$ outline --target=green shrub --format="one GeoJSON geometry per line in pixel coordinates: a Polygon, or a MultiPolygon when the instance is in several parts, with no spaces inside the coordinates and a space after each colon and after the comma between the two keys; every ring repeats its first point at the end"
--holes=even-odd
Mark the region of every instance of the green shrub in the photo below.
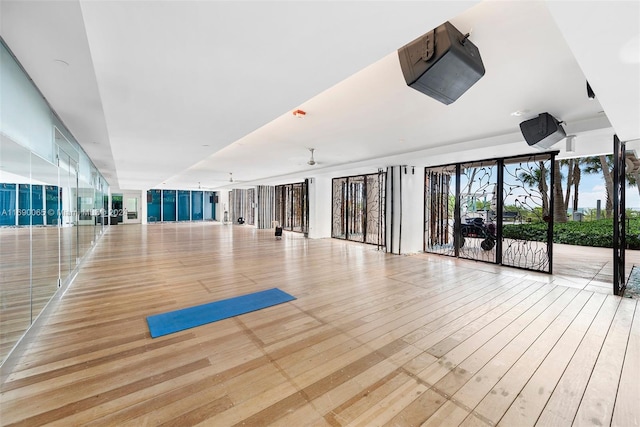
{"type": "MultiPolygon", "coordinates": [[[[554,224],[553,241],[557,243],[583,246],[606,247],[611,248],[613,241],[613,222],[610,218],[596,221],[576,222],[558,223],[554,224]]],[[[503,226],[503,236],[506,238],[537,241],[546,241],[547,236],[546,223],[532,223],[530,224],[507,224],[503,226]]],[[[626,226],[627,247],[631,249],[640,249],[640,218],[627,219],[626,226]]]]}

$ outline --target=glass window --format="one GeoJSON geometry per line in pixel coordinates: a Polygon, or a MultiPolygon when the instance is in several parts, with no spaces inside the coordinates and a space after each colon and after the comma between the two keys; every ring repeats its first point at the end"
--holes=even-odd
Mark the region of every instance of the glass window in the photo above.
{"type": "Polygon", "coordinates": [[[0,186],[0,226],[11,226],[16,225],[16,211],[17,207],[16,198],[16,185],[9,183],[2,183],[0,186]]]}
{"type": "Polygon", "coordinates": [[[156,222],[161,220],[161,190],[157,189],[147,190],[147,222],[156,222]]]}
{"type": "Polygon", "coordinates": [[[167,222],[176,221],[176,190],[162,190],[162,201],[163,199],[162,208],[162,220],[167,222]]]}
{"type": "Polygon", "coordinates": [[[178,192],[178,221],[190,221],[190,191],[180,190],[178,192]]]}
{"type": "Polygon", "coordinates": [[[203,220],[203,191],[192,191],[191,194],[192,220],[197,221],[203,220]]]}

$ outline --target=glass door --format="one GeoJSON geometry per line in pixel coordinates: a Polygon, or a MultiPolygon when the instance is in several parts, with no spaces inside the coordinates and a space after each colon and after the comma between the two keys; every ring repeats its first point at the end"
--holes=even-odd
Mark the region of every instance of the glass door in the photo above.
{"type": "Polygon", "coordinates": [[[141,205],[140,201],[141,197],[140,193],[133,193],[123,193],[123,212],[122,216],[123,220],[123,224],[137,224],[141,223],[141,205]]]}
{"type": "Polygon", "coordinates": [[[59,214],[61,225],[59,229],[60,251],[60,277],[63,278],[68,276],[75,267],[79,257],[78,248],[78,229],[77,225],[78,219],[78,202],[77,198],[78,190],[77,163],[63,150],[59,150],[58,158],[59,164],[58,173],[60,198],[58,200],[59,214]]]}

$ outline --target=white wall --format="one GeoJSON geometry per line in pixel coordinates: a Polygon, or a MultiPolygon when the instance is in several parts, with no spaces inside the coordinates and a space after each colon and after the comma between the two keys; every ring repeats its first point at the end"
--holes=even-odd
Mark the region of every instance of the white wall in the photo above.
{"type": "Polygon", "coordinates": [[[322,238],[331,237],[331,223],[332,219],[331,215],[332,197],[332,180],[329,178],[309,178],[309,238],[322,238]]]}
{"type": "MultiPolygon", "coordinates": [[[[216,210],[216,216],[214,219],[221,222],[224,220],[224,213],[225,211],[229,212],[230,208],[229,201],[229,190],[217,190],[218,199],[218,203],[215,204],[216,210]]],[[[231,221],[231,217],[227,218],[231,221]]]]}
{"type": "Polygon", "coordinates": [[[29,78],[15,61],[4,45],[0,45],[0,85],[2,92],[0,99],[0,126],[1,132],[14,141],[29,149],[50,162],[54,162],[53,126],[51,110],[29,78]]]}
{"type": "Polygon", "coordinates": [[[401,253],[404,254],[420,252],[423,250],[423,231],[424,209],[424,167],[407,167],[406,172],[403,166],[401,169],[402,189],[402,216],[401,253]]]}
{"type": "Polygon", "coordinates": [[[395,166],[389,168],[387,176],[386,203],[387,239],[387,251],[396,254],[405,254],[421,252],[423,248],[424,184],[424,167],[395,166]]]}
{"type": "Polygon", "coordinates": [[[141,213],[141,223],[143,224],[147,224],[148,211],[147,210],[147,190],[142,190],[141,193],[141,201],[140,199],[141,207],[140,211],[141,213]]]}
{"type": "MultiPolygon", "coordinates": [[[[402,254],[422,252],[423,248],[424,196],[424,166],[416,167],[407,166],[406,171],[404,166],[396,166],[390,169],[393,175],[393,181],[389,175],[387,181],[387,250],[402,254]],[[391,223],[393,213],[393,247],[391,237],[391,223]],[[391,191],[395,192],[392,197],[391,191]]],[[[330,238],[332,221],[332,177],[314,177],[309,179],[309,238],[330,238]]],[[[222,221],[225,210],[229,211],[229,190],[219,190],[218,195],[218,202],[216,206],[217,220],[222,221]]],[[[256,207],[256,224],[258,212],[256,207]]]]}

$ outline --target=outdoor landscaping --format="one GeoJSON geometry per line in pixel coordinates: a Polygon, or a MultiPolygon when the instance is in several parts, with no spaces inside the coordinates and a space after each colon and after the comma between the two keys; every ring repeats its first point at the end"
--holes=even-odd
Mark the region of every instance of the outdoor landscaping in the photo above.
{"type": "MultiPolygon", "coordinates": [[[[574,221],[554,224],[553,241],[557,243],[572,245],[602,247],[612,248],[613,236],[613,223],[612,219],[599,219],[601,220],[585,221],[580,222],[574,221]]],[[[530,222],[532,223],[512,224],[505,224],[503,227],[503,238],[539,241],[546,241],[546,223],[540,222],[530,222]]],[[[628,218],[626,222],[626,227],[627,247],[630,249],[640,249],[640,219],[634,216],[633,218],[628,218]]]]}
{"type": "MultiPolygon", "coordinates": [[[[562,244],[613,248],[613,221],[612,217],[613,203],[610,197],[613,193],[612,169],[613,170],[612,156],[598,156],[558,161],[551,165],[551,170],[542,162],[531,170],[519,174],[520,180],[530,187],[538,190],[543,202],[547,200],[552,190],[556,199],[552,213],[546,203],[532,209],[526,209],[517,205],[505,206],[504,211],[515,215],[520,220],[503,224],[503,237],[523,240],[546,241],[547,225],[543,218],[554,217],[553,242],[562,244]],[[601,177],[606,189],[606,199],[602,210],[598,212],[594,209],[579,209],[579,184],[583,175],[596,175],[601,177]],[[548,181],[552,173],[555,179],[554,189],[549,188],[548,181]],[[574,212],[577,217],[572,217],[574,212]]],[[[636,211],[626,209],[626,231],[627,249],[640,249],[640,217],[636,211]]],[[[640,171],[634,168],[625,175],[628,185],[638,188],[640,177],[640,171]]]]}

